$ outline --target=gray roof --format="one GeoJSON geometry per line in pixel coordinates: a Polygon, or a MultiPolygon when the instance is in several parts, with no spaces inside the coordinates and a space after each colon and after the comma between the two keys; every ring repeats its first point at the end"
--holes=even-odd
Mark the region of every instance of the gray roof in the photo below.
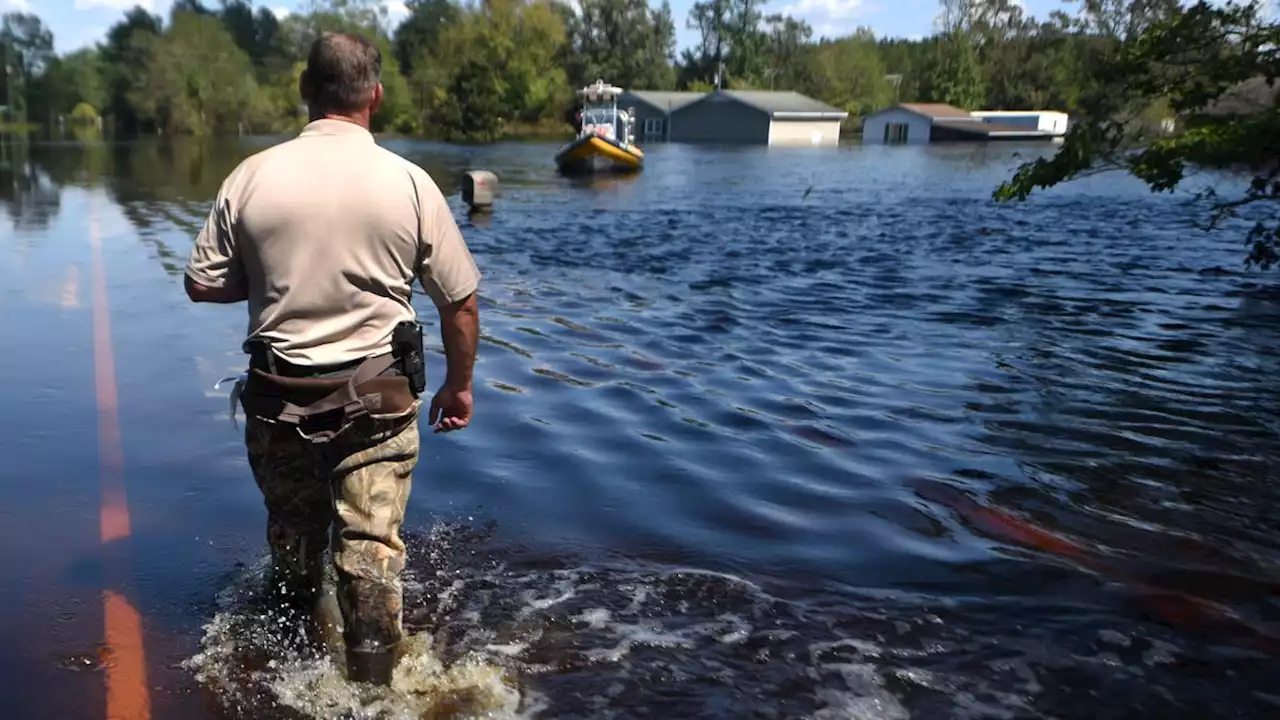
{"type": "MultiPolygon", "coordinates": [[[[833,114],[843,118],[849,114],[845,111],[793,91],[720,90],[719,94],[773,115],[784,114],[833,114]]],[[[656,108],[669,112],[678,109],[715,94],[704,92],[655,91],[646,90],[630,90],[625,93],[656,108]]]]}
{"type": "Polygon", "coordinates": [[[901,103],[896,106],[934,119],[957,119],[972,120],[973,116],[967,111],[946,103],[901,103]]]}
{"type": "Polygon", "coordinates": [[[726,90],[721,92],[725,95],[774,115],[781,113],[832,113],[847,117],[847,112],[817,100],[793,91],[726,90]]]}
{"type": "Polygon", "coordinates": [[[660,91],[640,90],[630,90],[626,93],[658,109],[669,111],[685,105],[703,97],[706,93],[695,92],[660,91]]]}

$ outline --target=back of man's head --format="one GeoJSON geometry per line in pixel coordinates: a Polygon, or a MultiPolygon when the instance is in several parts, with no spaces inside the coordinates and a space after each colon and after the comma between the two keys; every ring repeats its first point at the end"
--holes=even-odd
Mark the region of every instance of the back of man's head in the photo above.
{"type": "Polygon", "coordinates": [[[323,34],[313,42],[308,56],[304,80],[304,98],[314,110],[326,113],[352,114],[361,112],[369,106],[380,81],[381,55],[376,45],[358,34],[329,32],[323,34]]]}

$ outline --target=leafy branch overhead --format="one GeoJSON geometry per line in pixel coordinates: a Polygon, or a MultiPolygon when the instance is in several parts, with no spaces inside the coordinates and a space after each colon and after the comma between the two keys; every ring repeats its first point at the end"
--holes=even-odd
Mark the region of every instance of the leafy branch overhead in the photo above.
{"type": "Polygon", "coordinates": [[[1101,120],[1076,122],[1054,156],[1024,164],[993,193],[997,201],[1024,200],[1033,193],[1082,176],[1116,170],[1127,172],[1157,192],[1172,191],[1197,171],[1219,172],[1239,187],[1227,196],[1214,189],[1200,190],[1195,197],[1209,204],[1208,229],[1230,220],[1246,221],[1247,265],[1266,269],[1280,263],[1280,90],[1275,83],[1280,70],[1280,25],[1264,16],[1262,4],[1229,2],[1220,6],[1198,1],[1136,31],[1098,65],[1098,90],[1084,103],[1085,116],[1101,120]],[[1135,120],[1134,109],[1162,97],[1177,125],[1171,132],[1156,131],[1135,120]]]}

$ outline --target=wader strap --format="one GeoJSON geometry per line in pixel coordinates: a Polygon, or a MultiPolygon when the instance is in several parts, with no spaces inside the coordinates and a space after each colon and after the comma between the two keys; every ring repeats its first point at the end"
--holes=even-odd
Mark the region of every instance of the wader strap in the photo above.
{"type": "Polygon", "coordinates": [[[399,360],[391,352],[362,360],[352,374],[330,378],[295,378],[270,373],[258,367],[250,367],[245,387],[240,399],[246,414],[270,421],[294,425],[300,435],[313,443],[326,443],[347,430],[359,418],[373,414],[395,415],[410,411],[417,401],[410,389],[408,379],[402,376],[389,377],[382,374],[394,367],[399,360]]]}
{"type": "Polygon", "coordinates": [[[369,413],[357,393],[356,387],[380,375],[395,363],[395,359],[390,353],[365,360],[350,377],[345,385],[327,396],[304,407],[286,401],[279,415],[279,419],[296,424],[306,417],[345,408],[348,421],[369,413]]]}

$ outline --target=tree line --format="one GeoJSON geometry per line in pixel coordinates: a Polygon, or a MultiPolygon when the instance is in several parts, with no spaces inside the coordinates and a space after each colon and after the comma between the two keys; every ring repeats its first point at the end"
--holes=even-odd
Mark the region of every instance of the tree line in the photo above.
{"type": "Polygon", "coordinates": [[[309,45],[321,31],[354,30],[370,36],[383,51],[386,100],[374,119],[374,131],[432,136],[446,140],[490,141],[515,132],[563,132],[574,111],[574,90],[599,78],[628,89],[704,91],[712,88],[794,90],[850,112],[853,126],[861,115],[900,101],[943,102],[969,109],[1053,109],[1078,114],[1097,85],[1094,65],[1128,37],[1170,15],[1178,0],[1079,0],[1074,15],[1059,10],[1040,20],[1027,15],[1015,0],[942,0],[936,32],[922,39],[880,38],[865,27],[839,38],[818,37],[804,20],[762,10],[763,0],[703,0],[694,4],[685,22],[699,33],[697,45],[676,54],[675,20],[668,0],[655,7],[644,0],[409,0],[407,17],[392,30],[379,0],[313,0],[304,10],[282,18],[245,0],[222,0],[216,7],[197,0],[176,0],[165,19],[138,6],[125,13],[95,46],[57,56],[50,31],[35,13],[9,12],[0,26],[5,58],[0,103],[8,105],[8,120],[54,130],[99,125],[106,133],[188,135],[285,132],[305,122],[296,87],[309,45]]]}

